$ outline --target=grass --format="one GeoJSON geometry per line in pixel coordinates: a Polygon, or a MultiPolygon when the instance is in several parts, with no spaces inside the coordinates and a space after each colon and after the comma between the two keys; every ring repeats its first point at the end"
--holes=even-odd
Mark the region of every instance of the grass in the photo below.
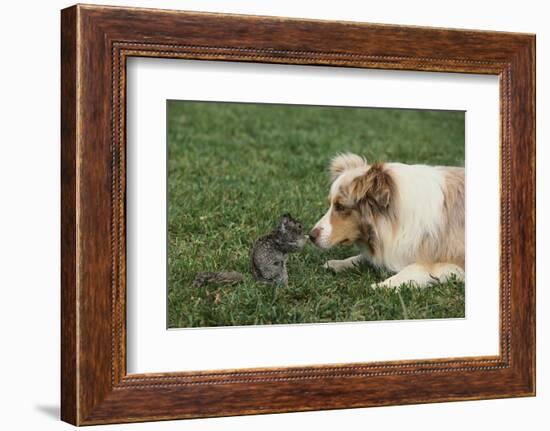
{"type": "Polygon", "coordinates": [[[325,211],[329,183],[326,171],[328,160],[338,152],[349,151],[366,156],[369,162],[382,161],[452,165],[464,165],[464,114],[459,112],[323,107],[169,101],[168,110],[168,327],[192,327],[412,319],[464,317],[464,283],[453,281],[423,289],[405,285],[400,291],[369,288],[372,282],[381,280],[390,275],[367,267],[334,275],[320,267],[326,260],[348,257],[357,253],[351,246],[322,251],[309,245],[300,253],[289,255],[289,285],[275,288],[256,283],[250,273],[249,250],[255,239],[271,230],[282,213],[289,212],[309,229],[325,211]],[[245,274],[245,281],[238,285],[192,287],[192,281],[199,271],[237,270],[245,274]]]}

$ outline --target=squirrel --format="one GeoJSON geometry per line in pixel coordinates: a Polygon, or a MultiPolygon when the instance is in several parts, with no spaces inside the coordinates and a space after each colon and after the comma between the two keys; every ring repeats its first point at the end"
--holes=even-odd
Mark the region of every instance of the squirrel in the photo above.
{"type": "MultiPolygon", "coordinates": [[[[282,216],[274,230],[270,233],[257,239],[253,244],[250,256],[251,264],[251,272],[256,280],[263,283],[277,285],[285,285],[288,281],[288,273],[286,265],[289,253],[300,251],[305,246],[306,242],[302,224],[287,213],[282,216]]],[[[221,272],[200,272],[195,278],[193,285],[197,287],[210,283],[217,284],[235,284],[244,280],[243,274],[233,271],[223,271],[221,272]]]]}

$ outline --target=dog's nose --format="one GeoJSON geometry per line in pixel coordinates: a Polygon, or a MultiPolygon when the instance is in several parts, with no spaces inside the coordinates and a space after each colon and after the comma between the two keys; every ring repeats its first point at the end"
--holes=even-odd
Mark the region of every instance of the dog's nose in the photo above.
{"type": "Polygon", "coordinates": [[[321,232],[321,229],[318,227],[315,228],[310,231],[309,235],[309,239],[313,242],[315,242],[319,236],[321,232]]]}

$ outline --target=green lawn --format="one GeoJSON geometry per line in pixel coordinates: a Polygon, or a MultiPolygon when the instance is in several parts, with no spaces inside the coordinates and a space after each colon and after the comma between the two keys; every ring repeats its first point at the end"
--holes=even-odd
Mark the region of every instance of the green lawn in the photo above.
{"type": "Polygon", "coordinates": [[[289,285],[282,287],[269,287],[255,282],[249,270],[249,249],[255,239],[271,230],[281,214],[289,212],[309,230],[325,211],[329,183],[326,170],[329,159],[339,152],[350,151],[366,156],[369,161],[390,161],[450,165],[464,165],[464,112],[294,106],[170,101],[168,107],[168,327],[191,327],[407,319],[464,317],[464,284],[457,281],[422,289],[404,286],[400,291],[369,288],[371,282],[383,280],[388,274],[374,271],[367,267],[334,275],[321,267],[327,259],[344,258],[358,253],[351,246],[322,251],[309,244],[301,253],[289,255],[289,285]],[[192,281],[199,271],[237,270],[245,274],[245,281],[239,285],[192,287],[192,281]]]}

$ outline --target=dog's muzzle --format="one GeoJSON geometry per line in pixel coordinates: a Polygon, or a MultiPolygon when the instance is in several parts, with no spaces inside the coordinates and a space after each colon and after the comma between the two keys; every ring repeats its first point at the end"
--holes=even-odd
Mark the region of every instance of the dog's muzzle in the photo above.
{"type": "Polygon", "coordinates": [[[321,233],[321,228],[317,227],[313,229],[312,229],[308,236],[311,242],[316,243],[321,233]]]}

